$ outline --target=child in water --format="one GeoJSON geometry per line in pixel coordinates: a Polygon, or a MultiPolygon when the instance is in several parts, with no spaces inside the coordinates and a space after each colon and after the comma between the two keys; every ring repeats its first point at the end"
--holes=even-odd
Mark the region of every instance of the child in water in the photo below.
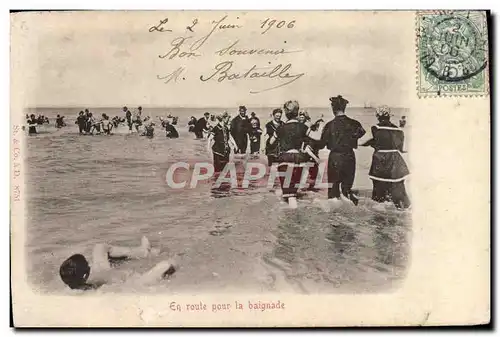
{"type": "MultiPolygon", "coordinates": [[[[74,254],[64,261],[60,266],[59,273],[62,280],[68,287],[74,290],[89,290],[96,289],[105,284],[130,281],[126,272],[111,269],[110,259],[140,259],[158,255],[160,251],[152,249],[149,240],[144,236],[141,241],[141,246],[132,248],[130,247],[122,247],[103,244],[99,244],[94,247],[93,253],[92,270],[86,258],[81,254],[74,254]]],[[[151,284],[166,279],[176,271],[177,267],[172,260],[166,260],[159,263],[147,272],[133,279],[141,284],[151,284]]]]}

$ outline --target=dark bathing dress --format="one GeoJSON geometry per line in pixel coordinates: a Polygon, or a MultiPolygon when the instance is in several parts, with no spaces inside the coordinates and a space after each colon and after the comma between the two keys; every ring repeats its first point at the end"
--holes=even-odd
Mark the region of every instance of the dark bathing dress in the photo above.
{"type": "Polygon", "coordinates": [[[406,208],[410,206],[410,201],[405,189],[404,181],[406,177],[410,173],[402,155],[404,144],[404,132],[389,121],[383,121],[372,127],[373,138],[366,142],[365,145],[372,146],[375,150],[372,157],[372,162],[368,177],[372,178],[373,185],[372,200],[379,202],[392,201],[397,208],[406,208]]]}
{"type": "Polygon", "coordinates": [[[297,197],[298,185],[301,179],[303,168],[299,165],[307,161],[307,157],[301,150],[304,142],[307,142],[308,136],[307,138],[308,127],[304,124],[300,123],[296,120],[292,119],[283,124],[282,126],[277,129],[276,133],[280,151],[279,155],[277,159],[278,163],[278,172],[283,173],[287,172],[289,166],[293,167],[290,182],[290,184],[286,184],[286,177],[279,176],[280,183],[283,193],[282,197],[286,200],[290,197],[297,197]]]}
{"type": "Polygon", "coordinates": [[[354,151],[358,146],[358,139],[362,137],[366,132],[359,122],[344,115],[341,115],[336,117],[331,121],[326,124],[323,130],[319,148],[323,148],[325,144],[330,151],[328,161],[328,183],[332,185],[328,190],[328,199],[339,198],[341,191],[344,196],[351,198],[352,188],[354,182],[356,166],[356,160],[354,151]]]}
{"type": "Polygon", "coordinates": [[[230,131],[233,138],[236,144],[237,148],[236,152],[241,154],[246,153],[247,148],[248,144],[248,138],[251,128],[250,122],[248,118],[242,118],[240,114],[231,121],[230,131]]]}
{"type": "Polygon", "coordinates": [[[277,162],[277,159],[279,150],[279,144],[277,139],[273,144],[270,144],[270,140],[272,136],[276,133],[277,129],[285,123],[281,121],[279,121],[277,125],[273,121],[269,121],[266,125],[266,133],[268,136],[268,138],[266,142],[265,151],[266,156],[267,154],[268,162],[268,166],[270,167],[275,162],[277,162]]]}
{"type": "Polygon", "coordinates": [[[212,146],[214,167],[214,172],[221,172],[229,161],[230,154],[229,137],[229,129],[225,126],[221,126],[219,123],[212,128],[211,133],[214,141],[212,146]]]}

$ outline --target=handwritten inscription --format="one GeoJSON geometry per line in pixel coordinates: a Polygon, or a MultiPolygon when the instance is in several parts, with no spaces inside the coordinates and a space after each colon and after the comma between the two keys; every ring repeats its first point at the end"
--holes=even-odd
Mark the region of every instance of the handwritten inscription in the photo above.
{"type": "Polygon", "coordinates": [[[196,24],[198,23],[198,19],[196,17],[193,21],[191,26],[187,26],[186,29],[193,33],[194,31],[193,29],[196,24]]]}
{"type": "Polygon", "coordinates": [[[194,42],[191,46],[191,51],[195,51],[199,49],[203,46],[216,30],[217,28],[222,29],[228,29],[226,28],[231,25],[229,25],[221,24],[227,19],[227,15],[218,20],[219,21],[212,21],[212,27],[208,34],[207,34],[194,42]]]}
{"type": "Polygon", "coordinates": [[[168,18],[164,18],[166,19],[160,20],[160,23],[156,25],[154,25],[149,28],[149,32],[171,32],[173,31],[169,29],[165,29],[163,26],[167,23],[168,23],[168,18]]]}
{"type": "Polygon", "coordinates": [[[286,54],[291,53],[301,52],[301,50],[290,51],[283,48],[275,49],[257,49],[235,48],[239,42],[239,39],[227,47],[220,49],[214,53],[220,56],[231,56],[254,55],[274,55],[274,56],[286,54]]]}
{"type": "Polygon", "coordinates": [[[178,81],[181,74],[182,73],[183,73],[185,69],[184,67],[180,67],[171,73],[164,76],[157,75],[157,79],[162,80],[163,80],[165,84],[166,84],[172,81],[176,82],[178,81]]]}
{"type": "Polygon", "coordinates": [[[274,20],[276,19],[270,20],[268,17],[267,19],[263,21],[261,25],[261,29],[266,29],[260,34],[264,34],[274,27],[278,28],[282,28],[286,26],[286,28],[294,28],[295,22],[295,20],[289,21],[290,22],[284,21],[280,21],[274,20]]]}
{"type": "MultiPolygon", "coordinates": [[[[218,63],[210,70],[202,73],[199,77],[200,82],[206,82],[213,80],[217,83],[221,83],[233,81],[254,80],[259,79],[263,81],[274,81],[273,85],[263,85],[263,89],[251,90],[250,93],[255,94],[289,85],[302,77],[305,73],[292,70],[293,65],[290,61],[279,63],[275,59],[288,54],[302,52],[302,50],[286,49],[280,46],[268,48],[262,48],[257,45],[259,41],[252,41],[251,48],[244,46],[245,42],[241,42],[241,38],[237,38],[235,42],[229,42],[227,46],[217,50],[213,53],[219,57],[230,58],[248,56],[272,57],[272,61],[279,64],[262,67],[255,64],[241,69],[235,64],[235,60],[227,59],[218,63]]],[[[205,53],[201,50],[208,48],[209,42],[215,34],[223,35],[226,30],[240,30],[245,27],[238,21],[239,17],[230,19],[227,14],[218,19],[204,22],[195,18],[186,27],[185,35],[173,37],[169,42],[169,47],[165,53],[157,56],[165,61],[176,60],[192,60],[201,59],[205,53]],[[205,29],[199,35],[194,32],[195,25],[198,31],[205,29]]],[[[261,34],[265,34],[272,29],[293,29],[296,23],[295,19],[289,21],[268,18],[257,23],[252,29],[262,29],[261,34]]],[[[188,66],[184,65],[165,75],[157,75],[157,79],[166,84],[178,82],[182,75],[182,80],[186,79],[186,70],[188,66]]],[[[159,32],[170,31],[163,26],[168,23],[168,19],[164,19],[157,25],[150,27],[150,32],[159,32]]]]}
{"type": "Polygon", "coordinates": [[[170,49],[170,51],[163,55],[159,55],[159,58],[164,58],[173,59],[176,57],[180,58],[187,57],[185,58],[201,56],[198,54],[192,51],[182,51],[183,46],[186,40],[192,38],[191,36],[188,37],[179,37],[174,39],[171,43],[172,49],[170,49]]]}
{"type": "Polygon", "coordinates": [[[216,65],[213,72],[207,76],[200,75],[200,80],[205,82],[212,79],[216,79],[219,83],[227,81],[247,79],[264,78],[282,80],[286,81],[274,86],[260,90],[252,90],[251,93],[258,93],[274,89],[288,85],[297,80],[304,75],[304,73],[292,74],[288,71],[292,68],[292,64],[283,65],[279,64],[270,70],[270,67],[259,68],[254,64],[248,71],[242,72],[236,72],[232,71],[233,61],[225,61],[216,65]]]}

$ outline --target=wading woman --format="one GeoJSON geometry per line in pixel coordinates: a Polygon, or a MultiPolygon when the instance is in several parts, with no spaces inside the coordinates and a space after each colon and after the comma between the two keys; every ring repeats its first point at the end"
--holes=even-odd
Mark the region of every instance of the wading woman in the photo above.
{"type": "Polygon", "coordinates": [[[308,127],[303,123],[299,123],[298,119],[299,111],[299,103],[296,101],[289,101],[284,104],[284,110],[287,120],[282,126],[278,128],[275,134],[270,140],[270,144],[274,144],[276,141],[279,142],[278,171],[280,174],[279,178],[283,194],[282,196],[292,209],[297,207],[297,194],[302,175],[303,168],[302,164],[307,161],[307,153],[319,162],[319,160],[312,152],[308,145],[304,146],[307,141],[308,127]],[[286,178],[286,175],[291,172],[291,176],[286,178]]]}
{"type": "Polygon", "coordinates": [[[283,121],[281,120],[282,116],[282,109],[274,109],[272,113],[272,120],[265,125],[266,129],[267,141],[266,140],[265,152],[267,156],[268,160],[268,166],[271,167],[274,162],[277,162],[278,152],[278,142],[275,141],[272,145],[270,142],[271,138],[275,135],[278,128],[283,125],[283,121]]]}
{"type": "Polygon", "coordinates": [[[229,120],[229,116],[226,111],[225,113],[216,115],[217,123],[211,130],[208,138],[207,147],[210,151],[211,148],[213,155],[213,163],[215,172],[221,172],[230,160],[230,156],[231,148],[235,146],[231,136],[230,131],[228,127],[229,120]]]}
{"type": "Polygon", "coordinates": [[[379,123],[371,128],[373,137],[361,146],[372,146],[375,150],[373,154],[371,167],[369,172],[369,176],[373,183],[372,200],[379,202],[392,201],[397,208],[408,208],[410,205],[410,201],[405,189],[404,181],[409,172],[407,165],[402,156],[404,144],[404,132],[390,121],[391,109],[385,105],[376,110],[376,116],[379,123]]]}

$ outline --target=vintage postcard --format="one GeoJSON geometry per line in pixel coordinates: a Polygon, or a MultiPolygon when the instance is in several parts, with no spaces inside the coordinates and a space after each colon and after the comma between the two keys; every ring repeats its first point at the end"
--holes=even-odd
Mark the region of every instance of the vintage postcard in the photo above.
{"type": "Polygon", "coordinates": [[[76,11],[11,13],[11,218],[13,315],[15,327],[298,327],[458,325],[487,324],[490,320],[490,80],[489,11],[420,11],[76,11]]]}

